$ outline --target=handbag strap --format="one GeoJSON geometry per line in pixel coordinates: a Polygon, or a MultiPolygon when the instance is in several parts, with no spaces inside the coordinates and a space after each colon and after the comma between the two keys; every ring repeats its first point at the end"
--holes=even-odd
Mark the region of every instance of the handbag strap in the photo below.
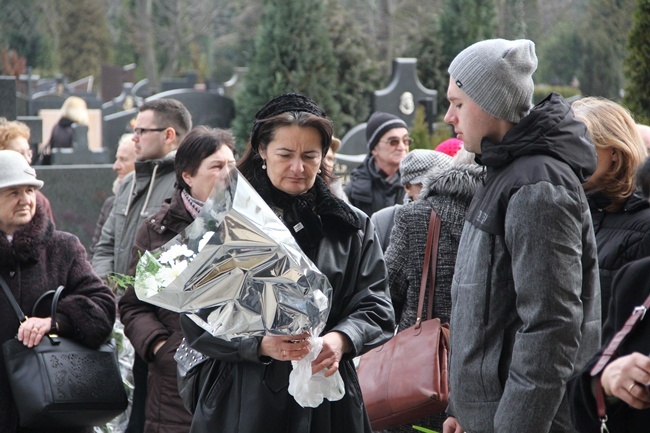
{"type": "Polygon", "coordinates": [[[60,285],[56,290],[51,290],[44,293],[38,298],[33,307],[32,316],[35,316],[35,313],[38,306],[44,299],[50,296],[53,296],[51,307],[51,312],[50,316],[51,320],[51,327],[48,333],[56,339],[59,337],[56,334],[56,312],[58,304],[58,301],[62,291],[64,290],[64,286],[60,285]]]}
{"type": "Polygon", "coordinates": [[[8,285],[4,278],[0,274],[0,284],[8,300],[17,316],[21,324],[26,320],[27,320],[27,316],[24,314],[15,298],[8,285]]]}
{"type": "Polygon", "coordinates": [[[441,220],[433,208],[432,208],[429,222],[426,247],[421,280],[416,323],[416,329],[421,326],[423,309],[429,274],[429,269],[431,272],[431,283],[428,285],[429,289],[428,307],[426,320],[432,316],[433,301],[435,290],[435,281],[437,262],[438,248],[441,225],[441,220]]]}
{"type": "MultiPolygon", "coordinates": [[[[641,320],[643,320],[648,309],[650,309],[650,296],[648,296],[643,304],[634,308],[632,313],[623,326],[612,339],[603,352],[595,365],[590,372],[590,376],[594,377],[601,373],[610,360],[616,353],[620,345],[628,335],[641,320]]],[[[606,409],[604,398],[604,394],[600,380],[596,380],[596,399],[598,415],[601,422],[601,431],[608,431],[605,424],[607,420],[606,409]]]]}

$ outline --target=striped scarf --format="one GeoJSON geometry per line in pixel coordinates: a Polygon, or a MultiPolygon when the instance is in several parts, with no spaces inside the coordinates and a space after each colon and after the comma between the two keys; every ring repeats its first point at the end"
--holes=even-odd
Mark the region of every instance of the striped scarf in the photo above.
{"type": "Polygon", "coordinates": [[[204,202],[196,199],[186,192],[186,190],[182,190],[181,195],[183,203],[186,209],[194,219],[196,219],[204,204],[204,202]]]}

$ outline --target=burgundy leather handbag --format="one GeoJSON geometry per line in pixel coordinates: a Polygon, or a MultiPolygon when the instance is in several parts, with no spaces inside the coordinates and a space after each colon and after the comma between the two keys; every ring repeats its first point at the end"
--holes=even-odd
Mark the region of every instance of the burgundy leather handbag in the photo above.
{"type": "Polygon", "coordinates": [[[420,290],[416,323],[412,326],[400,332],[385,344],[361,356],[357,371],[365,405],[367,409],[373,430],[377,431],[412,422],[421,418],[443,412],[447,408],[449,392],[448,377],[449,327],[437,318],[422,317],[424,299],[428,281],[428,301],[427,316],[431,315],[433,304],[437,256],[440,227],[440,218],[432,209],[429,225],[420,290]]]}

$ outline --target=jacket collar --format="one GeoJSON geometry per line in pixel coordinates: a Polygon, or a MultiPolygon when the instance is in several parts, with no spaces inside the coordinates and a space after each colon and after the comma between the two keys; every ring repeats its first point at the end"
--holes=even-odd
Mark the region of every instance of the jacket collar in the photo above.
{"type": "Polygon", "coordinates": [[[507,165],[521,156],[536,155],[548,155],[567,164],[578,177],[583,184],[595,170],[597,161],[595,146],[589,137],[586,126],[575,118],[569,104],[558,93],[552,93],[544,100],[534,107],[529,114],[517,124],[506,134],[500,143],[485,137],[481,144],[482,155],[476,157],[478,162],[488,167],[496,168],[507,165]]]}

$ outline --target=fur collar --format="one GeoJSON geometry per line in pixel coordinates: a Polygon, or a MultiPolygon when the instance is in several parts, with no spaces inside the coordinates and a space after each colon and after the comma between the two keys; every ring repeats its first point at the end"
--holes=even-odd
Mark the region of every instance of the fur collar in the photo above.
{"type": "Polygon", "coordinates": [[[12,263],[14,259],[20,262],[36,261],[43,247],[49,240],[52,236],[55,227],[41,206],[37,206],[35,214],[31,221],[26,225],[15,232],[13,238],[13,242],[11,245],[3,232],[0,236],[0,263],[12,263]]]}
{"type": "Polygon", "coordinates": [[[428,171],[423,182],[423,186],[421,194],[421,198],[425,198],[434,195],[453,196],[471,199],[473,196],[482,175],[482,167],[475,164],[462,164],[445,168],[435,167],[428,171]]]}

